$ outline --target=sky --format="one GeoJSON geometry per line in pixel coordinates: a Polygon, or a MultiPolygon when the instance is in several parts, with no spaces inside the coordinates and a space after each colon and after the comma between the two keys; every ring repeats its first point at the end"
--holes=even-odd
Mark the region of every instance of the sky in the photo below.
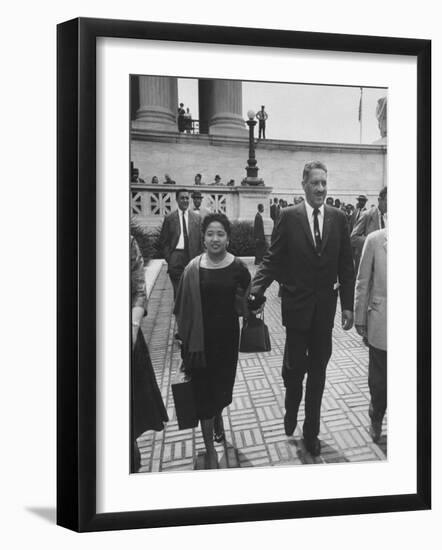
{"type": "MultiPolygon", "coordinates": [[[[264,104],[268,117],[265,136],[269,139],[282,139],[304,141],[370,144],[381,138],[375,113],[378,99],[387,95],[387,88],[363,88],[362,97],[362,138],[360,142],[360,125],[358,117],[361,92],[359,87],[276,83],[262,82],[243,82],[243,116],[246,120],[248,110],[258,111],[264,104]]],[[[198,119],[198,79],[179,79],[178,80],[179,101],[189,107],[194,119],[198,119]]]]}

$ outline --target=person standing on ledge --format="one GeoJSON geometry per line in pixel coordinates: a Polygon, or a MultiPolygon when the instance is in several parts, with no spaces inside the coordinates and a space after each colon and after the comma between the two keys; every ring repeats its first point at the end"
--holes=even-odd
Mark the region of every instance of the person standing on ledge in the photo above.
{"type": "Polygon", "coordinates": [[[185,130],[185,114],[186,112],[184,108],[184,104],[180,102],[178,109],[177,108],[178,116],[178,121],[177,119],[178,127],[178,131],[180,132],[184,132],[185,130]]]}
{"type": "Polygon", "coordinates": [[[273,234],[271,245],[252,281],[249,309],[256,312],[265,301],[264,292],[274,279],[281,284],[282,323],[286,328],[285,354],[282,374],[286,391],[284,424],[286,435],[291,437],[296,427],[299,406],[302,398],[304,377],[307,373],[305,401],[305,420],[303,426],[304,443],[307,450],[313,457],[321,453],[321,444],[319,438],[321,405],[326,376],[326,368],[332,352],[332,332],[336,311],[338,292],[341,302],[343,330],[350,330],[353,325],[354,273],[351,248],[345,214],[340,210],[324,204],[327,193],[327,168],[321,161],[311,161],[305,165],[301,179],[306,199],[303,203],[282,210],[273,234]]]}
{"type": "Polygon", "coordinates": [[[259,123],[259,135],[258,139],[261,139],[261,135],[265,140],[266,138],[265,132],[266,128],[266,120],[268,119],[268,115],[265,111],[265,105],[261,106],[261,110],[257,112],[256,117],[258,119],[259,123]]]}
{"type": "Polygon", "coordinates": [[[185,131],[187,134],[191,134],[192,130],[192,116],[189,108],[186,108],[186,111],[184,115],[184,125],[185,131]]]}

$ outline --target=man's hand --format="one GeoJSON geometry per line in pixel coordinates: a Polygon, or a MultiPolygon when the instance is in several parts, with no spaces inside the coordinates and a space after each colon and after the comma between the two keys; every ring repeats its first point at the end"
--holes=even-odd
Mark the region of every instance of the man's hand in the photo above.
{"type": "Polygon", "coordinates": [[[367,336],[367,329],[366,325],[360,325],[356,324],[355,327],[356,330],[359,335],[364,338],[367,336]]]}
{"type": "Polygon", "coordinates": [[[256,315],[262,312],[265,304],[266,298],[264,295],[256,295],[250,294],[247,301],[248,308],[251,313],[255,315],[256,315]]]}
{"type": "Polygon", "coordinates": [[[353,325],[353,312],[349,310],[343,310],[342,313],[342,320],[341,318],[342,328],[347,331],[351,329],[353,325]]]}

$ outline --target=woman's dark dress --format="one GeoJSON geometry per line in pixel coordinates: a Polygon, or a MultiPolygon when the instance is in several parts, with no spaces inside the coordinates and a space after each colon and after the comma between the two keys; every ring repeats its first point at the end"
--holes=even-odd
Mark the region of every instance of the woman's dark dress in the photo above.
{"type": "Polygon", "coordinates": [[[232,402],[232,396],[238,358],[239,336],[239,325],[238,316],[235,310],[235,297],[238,287],[246,291],[250,281],[250,273],[244,264],[236,258],[232,263],[221,269],[211,269],[200,267],[200,284],[204,331],[204,343],[207,368],[196,369],[192,370],[192,381],[194,390],[198,419],[208,419],[213,417],[232,402]]]}

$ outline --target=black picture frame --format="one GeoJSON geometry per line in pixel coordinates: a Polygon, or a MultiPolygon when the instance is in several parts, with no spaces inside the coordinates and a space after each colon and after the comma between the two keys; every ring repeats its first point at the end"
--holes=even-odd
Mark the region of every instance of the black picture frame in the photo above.
{"type": "Polygon", "coordinates": [[[57,285],[58,344],[57,361],[57,524],[78,532],[278,519],[430,509],[431,503],[431,240],[431,40],[300,32],[293,31],[83,18],[79,18],[57,25],[57,57],[57,139],[57,211],[57,285]],[[96,215],[96,41],[97,37],[107,37],[272,47],[362,53],[392,54],[415,57],[417,61],[417,227],[417,450],[416,493],[368,497],[234,505],[108,513],[96,513],[96,266],[96,215]]]}

